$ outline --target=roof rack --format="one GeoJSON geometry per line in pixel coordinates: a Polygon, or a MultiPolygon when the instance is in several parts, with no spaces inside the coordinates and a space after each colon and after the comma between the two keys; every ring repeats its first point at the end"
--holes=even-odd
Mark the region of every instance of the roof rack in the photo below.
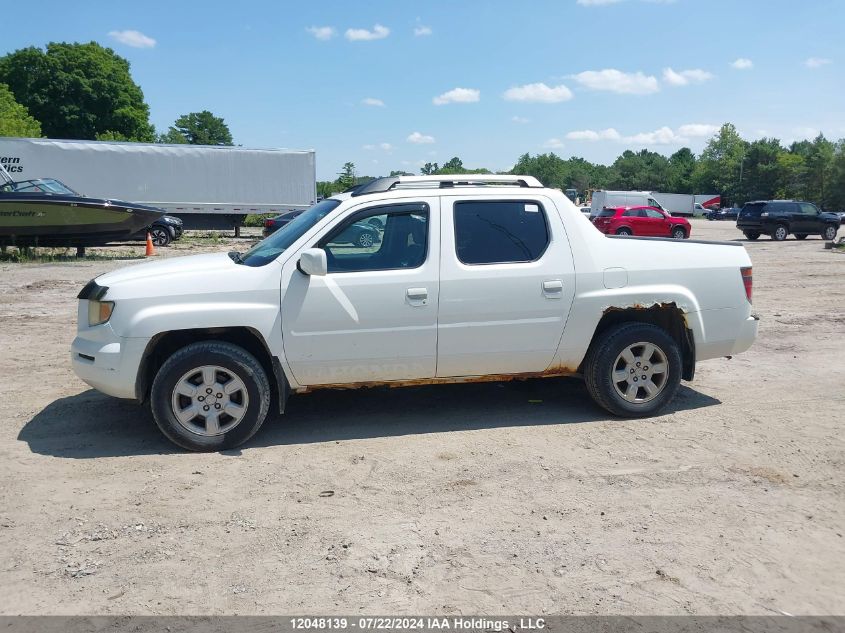
{"type": "Polygon", "coordinates": [[[354,197],[368,194],[385,192],[400,188],[451,188],[459,186],[466,186],[509,185],[528,188],[543,188],[542,182],[531,176],[468,174],[453,175],[403,176],[378,178],[352,191],[354,197]]]}

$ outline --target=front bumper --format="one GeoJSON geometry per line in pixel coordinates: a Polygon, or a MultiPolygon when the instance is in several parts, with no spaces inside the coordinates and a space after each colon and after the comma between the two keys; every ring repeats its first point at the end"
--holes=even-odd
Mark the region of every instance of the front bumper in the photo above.
{"type": "Polygon", "coordinates": [[[108,395],[120,398],[136,399],[136,379],[141,360],[150,339],[144,338],[124,338],[116,335],[110,325],[106,324],[80,329],[71,346],[71,360],[73,369],[76,375],[92,387],[108,395]]]}

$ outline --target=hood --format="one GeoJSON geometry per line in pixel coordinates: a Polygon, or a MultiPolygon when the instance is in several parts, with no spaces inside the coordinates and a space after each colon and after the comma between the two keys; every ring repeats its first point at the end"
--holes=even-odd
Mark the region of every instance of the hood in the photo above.
{"type": "Polygon", "coordinates": [[[841,221],[843,217],[837,213],[833,212],[824,212],[824,211],[820,213],[820,219],[824,221],[830,221],[834,222],[841,221]]]}
{"type": "Polygon", "coordinates": [[[129,266],[105,274],[97,277],[97,284],[111,288],[115,285],[154,278],[159,279],[164,283],[169,283],[177,279],[201,273],[205,276],[217,272],[228,272],[239,266],[225,253],[213,253],[183,257],[171,258],[129,266]]]}

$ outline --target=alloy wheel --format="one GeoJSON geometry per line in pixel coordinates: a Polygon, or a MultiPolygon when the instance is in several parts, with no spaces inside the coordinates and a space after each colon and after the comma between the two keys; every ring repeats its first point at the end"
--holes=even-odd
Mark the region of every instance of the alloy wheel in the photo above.
{"type": "Polygon", "coordinates": [[[239,424],[246,414],[249,403],[249,397],[245,383],[238,375],[226,368],[214,365],[205,365],[190,370],[179,379],[172,391],[171,402],[173,413],[180,425],[192,433],[204,436],[213,436],[225,434],[239,424]]]}
{"type": "Polygon", "coordinates": [[[668,382],[669,370],[669,364],[666,355],[659,346],[646,342],[638,342],[625,348],[617,357],[611,371],[611,379],[618,394],[626,401],[637,404],[648,402],[659,395],[668,382]]]}

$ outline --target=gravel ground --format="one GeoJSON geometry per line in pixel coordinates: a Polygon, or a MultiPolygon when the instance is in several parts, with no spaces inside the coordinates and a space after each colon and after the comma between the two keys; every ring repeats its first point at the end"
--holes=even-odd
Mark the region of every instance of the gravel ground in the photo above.
{"type": "MultiPolygon", "coordinates": [[[[64,262],[0,263],[0,342],[5,352],[0,390],[5,416],[0,435],[0,610],[4,614],[460,613],[747,614],[845,614],[845,501],[842,427],[845,416],[845,255],[823,250],[820,239],[775,243],[765,239],[746,245],[754,263],[754,304],[762,319],[758,343],[742,357],[704,362],[665,415],[647,420],[613,420],[593,405],[580,381],[569,379],[316,393],[292,397],[286,416],[269,421],[247,447],[221,454],[178,453],[158,432],[147,409],[93,392],[71,372],[68,349],[75,332],[76,292],[90,277],[135,262],[104,258],[64,262]]],[[[189,240],[160,251],[168,255],[245,248],[245,240],[189,240]]],[[[731,224],[695,220],[693,237],[736,240],[741,236],[731,224]]],[[[135,245],[88,252],[138,258],[144,247],[135,245]]]]}

